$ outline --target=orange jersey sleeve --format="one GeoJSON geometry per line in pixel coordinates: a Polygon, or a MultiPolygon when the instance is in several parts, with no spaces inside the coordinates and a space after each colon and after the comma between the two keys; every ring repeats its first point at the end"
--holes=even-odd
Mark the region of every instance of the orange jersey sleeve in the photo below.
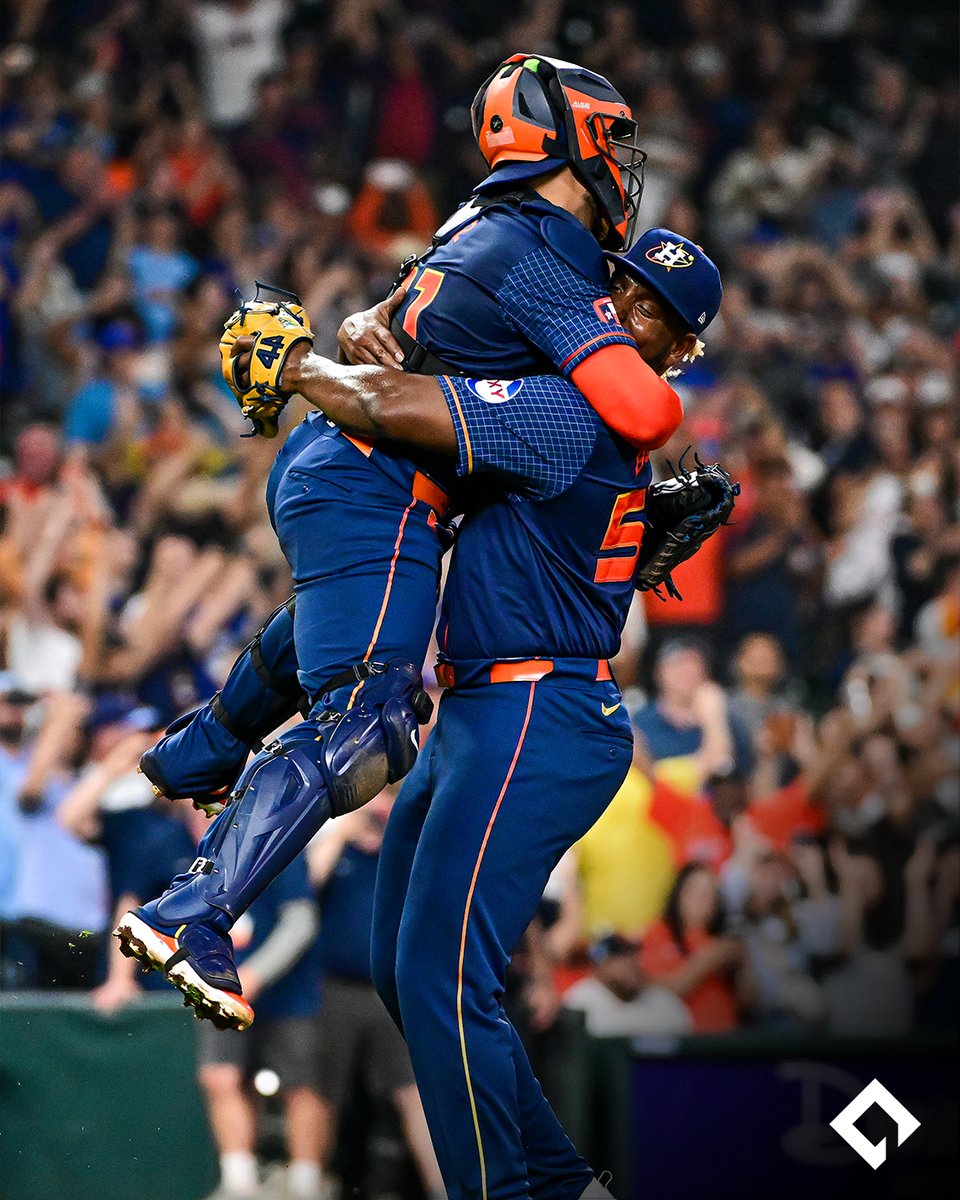
{"type": "Polygon", "coordinates": [[[570,378],[606,425],[638,449],[651,450],[662,446],[680,425],[683,415],[680,398],[671,386],[648,366],[634,349],[622,343],[602,346],[574,368],[570,378]]]}

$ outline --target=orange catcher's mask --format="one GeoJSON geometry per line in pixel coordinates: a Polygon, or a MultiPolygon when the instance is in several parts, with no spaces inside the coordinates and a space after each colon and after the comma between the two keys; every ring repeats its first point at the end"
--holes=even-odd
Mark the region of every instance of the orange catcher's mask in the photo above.
{"type": "Polygon", "coordinates": [[[515,54],[500,64],[476,94],[471,111],[474,134],[492,173],[476,190],[480,193],[544,173],[559,165],[568,165],[597,203],[601,218],[600,244],[608,249],[627,249],[632,242],[638,216],[646,154],[637,144],[638,127],[624,99],[603,76],[577,65],[546,57],[515,54]]]}

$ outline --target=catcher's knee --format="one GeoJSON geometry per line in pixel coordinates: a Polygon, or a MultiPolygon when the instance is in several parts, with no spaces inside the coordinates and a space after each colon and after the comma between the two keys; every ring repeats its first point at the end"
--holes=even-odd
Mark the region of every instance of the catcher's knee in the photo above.
{"type": "Polygon", "coordinates": [[[382,791],[386,784],[402,778],[415,763],[419,747],[419,725],[428,719],[433,705],[422,686],[419,673],[412,665],[395,660],[387,664],[364,664],[362,685],[356,704],[344,714],[328,711],[305,720],[274,741],[251,767],[237,791],[249,786],[255,773],[275,774],[274,762],[284,760],[283,772],[304,773],[306,778],[318,772],[330,801],[330,816],[338,816],[362,806],[382,791]]]}
{"type": "Polygon", "coordinates": [[[432,702],[422,685],[419,671],[411,664],[397,659],[385,664],[365,664],[367,673],[355,705],[338,720],[325,740],[324,764],[336,816],[359,807],[379,793],[385,785],[403,778],[415,763],[419,750],[419,725],[427,721],[432,711],[432,702]]]}

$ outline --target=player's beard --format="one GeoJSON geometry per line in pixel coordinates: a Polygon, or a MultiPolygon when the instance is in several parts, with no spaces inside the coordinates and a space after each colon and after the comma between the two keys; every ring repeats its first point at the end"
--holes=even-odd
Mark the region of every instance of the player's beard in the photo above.
{"type": "Polygon", "coordinates": [[[667,359],[672,350],[672,346],[658,355],[643,359],[651,369],[659,376],[663,376],[667,368],[667,359]]]}

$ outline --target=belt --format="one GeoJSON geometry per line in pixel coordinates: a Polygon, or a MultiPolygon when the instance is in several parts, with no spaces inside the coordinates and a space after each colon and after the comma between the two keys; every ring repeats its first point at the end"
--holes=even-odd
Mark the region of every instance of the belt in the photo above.
{"type": "Polygon", "coordinates": [[[609,681],[613,679],[608,659],[561,658],[557,659],[534,658],[526,660],[470,660],[455,662],[441,661],[436,664],[435,672],[438,683],[445,688],[463,687],[512,682],[535,682],[549,677],[550,681],[577,680],[591,682],[609,681]]]}
{"type": "MultiPolygon", "coordinates": [[[[445,517],[450,507],[450,500],[448,494],[428,476],[420,470],[416,470],[412,482],[412,496],[414,500],[421,501],[433,508],[440,520],[445,517]]],[[[375,443],[368,439],[347,434],[341,431],[342,435],[367,457],[371,457],[375,443]]]]}

